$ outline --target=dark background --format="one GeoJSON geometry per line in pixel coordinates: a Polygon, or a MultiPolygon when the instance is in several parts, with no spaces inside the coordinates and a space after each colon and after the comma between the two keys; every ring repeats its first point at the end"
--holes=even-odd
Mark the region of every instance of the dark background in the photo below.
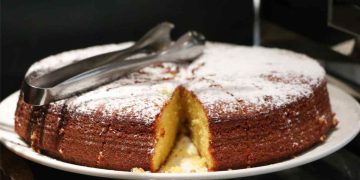
{"type": "Polygon", "coordinates": [[[204,33],[209,40],[229,42],[252,45],[252,31],[253,15],[252,1],[223,1],[219,0],[211,1],[202,0],[194,1],[168,0],[164,1],[158,0],[130,0],[110,1],[94,0],[56,1],[46,0],[42,1],[14,0],[3,0],[1,10],[2,52],[1,59],[2,63],[1,70],[1,97],[3,98],[19,88],[25,72],[32,63],[47,56],[67,50],[102,44],[136,40],[150,28],[163,21],[173,22],[176,26],[173,32],[174,38],[191,29],[204,33]]]}

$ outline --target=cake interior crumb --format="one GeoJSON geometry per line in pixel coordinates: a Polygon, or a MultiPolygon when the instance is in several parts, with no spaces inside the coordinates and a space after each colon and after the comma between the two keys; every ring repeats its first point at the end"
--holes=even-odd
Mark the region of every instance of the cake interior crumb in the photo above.
{"type": "Polygon", "coordinates": [[[187,173],[206,172],[208,171],[205,158],[204,158],[200,156],[197,149],[191,140],[187,135],[181,134],[180,134],[178,138],[178,140],[174,147],[173,151],[172,151],[164,165],[160,168],[159,172],[162,173],[187,173]]]}
{"type": "Polygon", "coordinates": [[[142,168],[135,167],[131,169],[131,172],[138,173],[144,173],[145,172],[143,168],[142,168]]]}

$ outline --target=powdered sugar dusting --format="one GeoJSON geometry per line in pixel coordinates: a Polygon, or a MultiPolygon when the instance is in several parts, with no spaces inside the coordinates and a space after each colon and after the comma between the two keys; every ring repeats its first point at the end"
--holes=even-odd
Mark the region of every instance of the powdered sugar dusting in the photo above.
{"type": "MultiPolygon", "coordinates": [[[[203,56],[190,65],[188,76],[192,76],[198,79],[204,78],[216,84],[238,101],[249,106],[254,106],[254,111],[264,107],[276,108],[294,101],[295,99],[310,95],[315,87],[324,79],[325,73],[318,63],[305,55],[299,54],[285,50],[255,47],[234,46],[223,44],[208,44],[203,56]]],[[[213,93],[207,94],[206,98],[201,98],[203,95],[199,97],[202,102],[209,103],[220,100],[224,97],[213,93]]],[[[199,87],[191,82],[189,82],[188,88],[198,94],[205,88],[209,86],[199,87]]]]}
{"type": "MultiPolygon", "coordinates": [[[[275,108],[288,104],[299,98],[309,96],[315,87],[324,79],[325,73],[318,63],[307,56],[280,49],[260,48],[238,46],[216,43],[208,43],[202,56],[190,64],[182,64],[164,63],[150,66],[128,75],[118,80],[76,97],[71,98],[67,103],[69,108],[74,110],[78,113],[91,114],[101,109],[104,116],[112,115],[116,112],[118,116],[129,117],[135,121],[151,124],[160,112],[161,108],[169,99],[174,90],[180,85],[193,92],[203,104],[211,118],[219,122],[232,114],[242,111],[256,111],[264,107],[275,108]]],[[[34,64],[29,70],[27,74],[34,71],[42,74],[57,68],[88,57],[103,53],[118,50],[130,46],[132,43],[124,43],[92,47],[80,50],[75,50],[48,57],[34,64]]]]}
{"type": "Polygon", "coordinates": [[[115,44],[111,44],[99,46],[95,46],[82,49],[73,50],[64,52],[54,55],[45,58],[40,61],[37,62],[32,65],[27,72],[26,75],[30,73],[31,72],[35,72],[35,70],[38,74],[42,74],[67,65],[80,60],[97,55],[101,54],[118,50],[124,49],[132,45],[134,43],[130,42],[125,42],[127,43],[115,44]]]}
{"type": "Polygon", "coordinates": [[[122,80],[120,80],[84,94],[68,102],[69,109],[76,109],[76,111],[80,113],[91,114],[96,112],[100,106],[103,110],[102,112],[104,116],[112,115],[115,111],[119,116],[128,117],[130,116],[132,120],[144,122],[146,124],[151,124],[155,119],[156,115],[160,113],[161,108],[169,98],[171,94],[178,85],[174,82],[141,83],[122,84],[122,80]]]}

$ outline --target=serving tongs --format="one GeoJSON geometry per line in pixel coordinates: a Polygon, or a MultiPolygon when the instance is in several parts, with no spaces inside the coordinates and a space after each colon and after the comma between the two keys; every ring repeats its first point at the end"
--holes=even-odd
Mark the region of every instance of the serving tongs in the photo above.
{"type": "Polygon", "coordinates": [[[138,41],[132,46],[126,49],[112,52],[91,57],[60,68],[43,75],[38,76],[36,72],[30,74],[26,76],[22,86],[22,90],[25,102],[32,105],[37,106],[45,105],[58,100],[64,99],[95,88],[99,86],[113,81],[130,72],[132,72],[152,64],[163,62],[177,62],[191,60],[196,58],[201,55],[204,49],[205,41],[205,37],[201,34],[194,31],[190,31],[181,36],[179,39],[173,42],[170,37],[170,32],[174,25],[170,23],[166,22],[158,25],[149,31],[138,41]]]}

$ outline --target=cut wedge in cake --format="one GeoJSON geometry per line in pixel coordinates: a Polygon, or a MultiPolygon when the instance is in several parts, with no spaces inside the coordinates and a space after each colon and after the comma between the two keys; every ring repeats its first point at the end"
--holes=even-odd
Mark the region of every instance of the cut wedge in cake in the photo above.
{"type": "MultiPolygon", "coordinates": [[[[204,158],[206,166],[210,169],[214,169],[214,163],[212,157],[210,153],[210,145],[209,147],[210,137],[209,126],[206,114],[201,104],[193,94],[185,89],[180,87],[175,91],[170,100],[164,107],[162,111],[159,116],[156,129],[156,140],[153,158],[153,169],[154,171],[158,170],[160,166],[164,163],[172,149],[172,148],[175,143],[176,136],[181,125],[185,128],[189,129],[190,134],[192,141],[199,153],[204,158]],[[185,125],[179,123],[181,123],[187,124],[185,125]]],[[[181,148],[185,148],[180,144],[176,151],[181,151],[181,148]]],[[[169,164],[166,169],[173,169],[169,164]]]]}

